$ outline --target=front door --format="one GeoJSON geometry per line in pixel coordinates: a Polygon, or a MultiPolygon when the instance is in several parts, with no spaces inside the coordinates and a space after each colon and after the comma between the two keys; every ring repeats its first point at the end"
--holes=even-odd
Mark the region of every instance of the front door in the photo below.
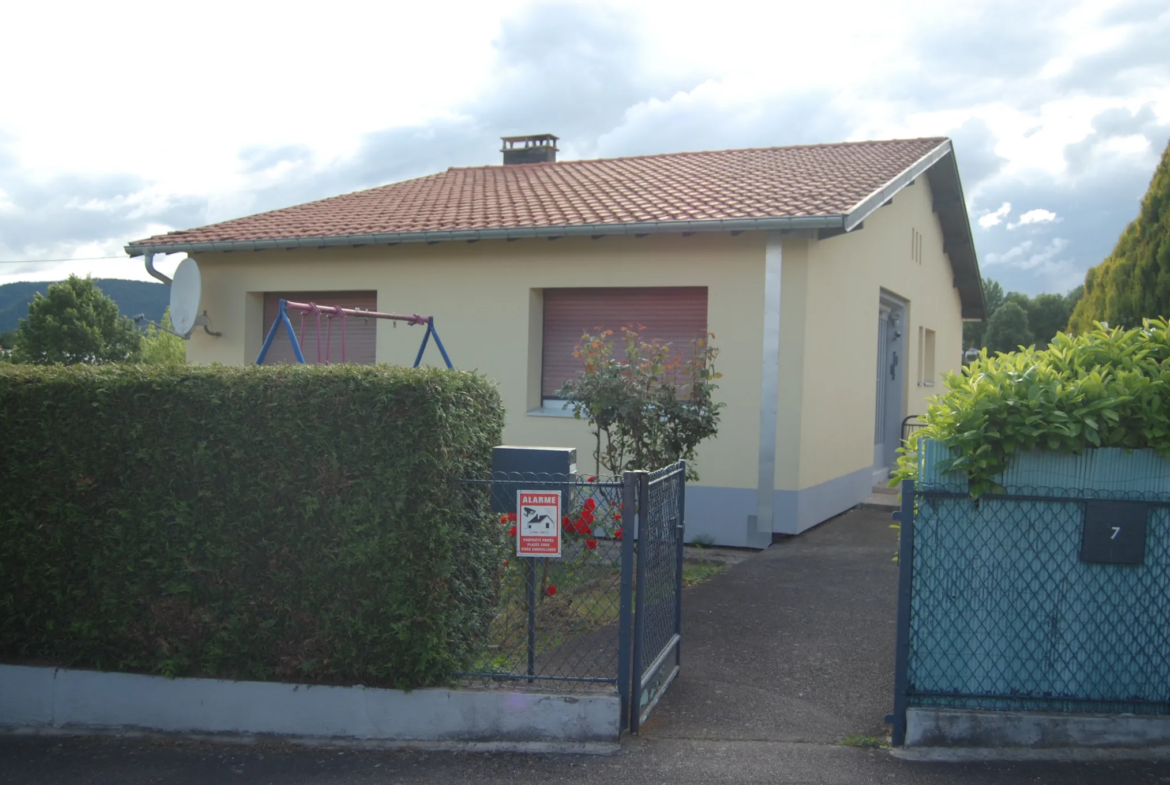
{"type": "Polygon", "coordinates": [[[883,294],[880,305],[877,335],[876,392],[874,452],[874,484],[884,484],[888,479],[890,469],[894,466],[897,456],[896,450],[900,444],[900,423],[902,418],[905,364],[904,358],[906,310],[904,302],[883,294]]]}

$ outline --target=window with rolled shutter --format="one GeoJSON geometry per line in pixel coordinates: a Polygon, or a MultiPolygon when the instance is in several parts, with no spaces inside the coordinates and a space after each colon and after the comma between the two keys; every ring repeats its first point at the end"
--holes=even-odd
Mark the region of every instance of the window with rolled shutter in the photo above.
{"type": "MultiPolygon", "coordinates": [[[[376,310],[377,296],[375,291],[353,291],[325,292],[265,292],[263,334],[267,334],[277,316],[280,299],[371,311],[376,310]]],[[[345,320],[345,336],[346,362],[354,364],[374,364],[375,357],[376,320],[348,316],[345,320]]],[[[318,349],[316,315],[309,313],[304,314],[302,331],[302,313],[289,311],[290,320],[301,344],[302,353],[307,364],[318,364],[318,349]]],[[[330,319],[322,313],[320,335],[320,362],[340,363],[342,356],[342,318],[333,317],[331,333],[329,326],[330,319]]],[[[297,363],[286,330],[280,329],[264,361],[265,365],[297,363]]]]}
{"type": "Polygon", "coordinates": [[[555,399],[565,382],[580,375],[583,363],[572,355],[583,335],[608,329],[619,335],[622,327],[645,328],[639,331],[644,340],[660,339],[671,344],[672,356],[689,357],[692,342],[707,335],[707,287],[655,287],[651,288],[585,288],[544,290],[544,302],[542,372],[542,398],[555,399]]]}

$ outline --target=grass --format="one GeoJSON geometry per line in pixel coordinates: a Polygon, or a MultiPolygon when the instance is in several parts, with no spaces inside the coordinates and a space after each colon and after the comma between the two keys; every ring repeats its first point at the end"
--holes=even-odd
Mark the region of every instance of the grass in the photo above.
{"type": "Polygon", "coordinates": [[[849,733],[839,742],[843,746],[876,749],[886,746],[886,741],[880,738],[871,736],[855,734],[849,733]]]}
{"type": "Polygon", "coordinates": [[[703,582],[726,569],[726,565],[724,564],[703,561],[698,563],[685,562],[683,568],[683,579],[684,587],[692,586],[703,582]]]}

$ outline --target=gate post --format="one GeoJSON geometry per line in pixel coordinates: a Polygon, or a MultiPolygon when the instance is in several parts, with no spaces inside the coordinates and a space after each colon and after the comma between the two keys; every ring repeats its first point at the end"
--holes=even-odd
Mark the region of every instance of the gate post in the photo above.
{"type": "Polygon", "coordinates": [[[632,601],[634,558],[634,530],[629,523],[634,520],[637,500],[636,493],[637,477],[636,473],[628,471],[623,474],[622,508],[623,514],[622,523],[623,537],[621,543],[618,662],[618,688],[621,711],[621,729],[631,729],[631,655],[633,602],[632,601]]]}
{"type": "Polygon", "coordinates": [[[913,480],[905,480],[902,484],[902,509],[892,515],[900,524],[899,579],[893,713],[891,717],[892,730],[891,745],[898,748],[904,744],[906,735],[908,694],[908,666],[910,646],[910,622],[912,591],[913,565],[915,485],[913,480]]]}
{"type": "Polygon", "coordinates": [[[646,471],[634,471],[633,475],[637,484],[637,502],[635,520],[635,531],[627,534],[626,539],[637,539],[636,570],[634,588],[634,617],[632,667],[630,686],[629,728],[632,733],[637,734],[639,729],[641,717],[641,699],[644,662],[646,558],[645,560],[644,535],[648,529],[649,475],[646,471]]]}
{"type": "Polygon", "coordinates": [[[676,665],[681,668],[681,618],[682,608],[683,574],[685,559],[685,502],[687,463],[684,459],[678,463],[680,473],[678,495],[678,519],[676,526],[678,536],[676,562],[675,601],[675,620],[674,631],[678,638],[676,653],[676,665]]]}

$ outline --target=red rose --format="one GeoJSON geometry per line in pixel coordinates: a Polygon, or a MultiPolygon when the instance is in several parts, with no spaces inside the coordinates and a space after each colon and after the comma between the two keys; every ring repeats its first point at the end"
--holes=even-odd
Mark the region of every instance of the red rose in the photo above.
{"type": "Polygon", "coordinates": [[[501,525],[506,524],[508,521],[508,516],[506,515],[501,515],[499,520],[501,525]]]}
{"type": "Polygon", "coordinates": [[[622,520],[622,515],[619,513],[615,513],[613,517],[615,521],[619,521],[622,520]]]}
{"type": "Polygon", "coordinates": [[[591,498],[586,500],[583,506],[585,510],[591,511],[597,507],[596,503],[594,499],[591,498]]]}
{"type": "Polygon", "coordinates": [[[585,544],[588,550],[592,550],[596,549],[599,540],[592,538],[585,540],[585,544]]]}
{"type": "Polygon", "coordinates": [[[623,540],[623,528],[619,527],[614,533],[614,538],[618,540],[623,540]]]}
{"type": "Polygon", "coordinates": [[[504,560],[502,565],[506,567],[509,566],[509,562],[508,560],[504,560]]]}
{"type": "Polygon", "coordinates": [[[555,585],[550,585],[544,589],[544,594],[547,596],[553,596],[557,593],[557,589],[555,585]]]}
{"type": "Polygon", "coordinates": [[[515,537],[517,532],[517,527],[514,525],[510,527],[509,532],[508,531],[509,536],[515,537]]]}

